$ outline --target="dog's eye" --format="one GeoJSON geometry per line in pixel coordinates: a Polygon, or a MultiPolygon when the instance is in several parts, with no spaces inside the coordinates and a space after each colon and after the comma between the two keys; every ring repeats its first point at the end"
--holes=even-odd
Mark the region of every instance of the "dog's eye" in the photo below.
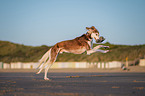
{"type": "Polygon", "coordinates": [[[95,34],[99,36],[99,33],[95,34]]]}

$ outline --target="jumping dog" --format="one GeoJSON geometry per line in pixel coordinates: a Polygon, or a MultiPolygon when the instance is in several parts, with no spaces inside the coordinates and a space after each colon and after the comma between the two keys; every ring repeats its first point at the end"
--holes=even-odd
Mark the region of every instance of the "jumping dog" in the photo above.
{"type": "Polygon", "coordinates": [[[105,40],[104,37],[99,37],[99,31],[93,26],[91,27],[86,27],[87,31],[88,30],[86,34],[83,34],[83,35],[72,40],[68,40],[60,42],[56,44],[47,51],[42,57],[39,61],[39,64],[37,68],[41,68],[40,69],[36,74],[40,74],[40,73],[45,67],[45,73],[44,78],[45,80],[49,80],[49,78],[47,78],[47,73],[50,68],[56,60],[58,54],[61,53],[65,52],[69,53],[80,54],[84,53],[86,51],[88,56],[89,55],[92,53],[99,52],[106,53],[110,51],[108,50],[101,50],[98,48],[105,47],[110,47],[108,46],[99,45],[93,48],[92,49],[93,44],[92,42],[93,38],[95,39],[97,43],[99,43],[105,40]]]}

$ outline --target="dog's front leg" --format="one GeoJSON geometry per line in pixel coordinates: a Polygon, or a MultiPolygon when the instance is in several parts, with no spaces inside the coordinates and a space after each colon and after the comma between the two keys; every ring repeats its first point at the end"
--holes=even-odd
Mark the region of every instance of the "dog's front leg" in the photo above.
{"type": "Polygon", "coordinates": [[[94,51],[98,52],[105,53],[109,52],[109,50],[102,50],[98,49],[94,51]]]}
{"type": "Polygon", "coordinates": [[[94,49],[90,50],[87,51],[87,55],[89,55],[96,52],[100,52],[105,53],[109,52],[109,50],[103,50],[97,49],[93,50],[94,49]]]}
{"type": "Polygon", "coordinates": [[[99,45],[93,48],[93,50],[95,50],[101,48],[109,48],[109,46],[99,45]]]}
{"type": "Polygon", "coordinates": [[[97,51],[95,51],[92,49],[87,51],[87,55],[89,55],[96,52],[97,51]]]}
{"type": "Polygon", "coordinates": [[[110,51],[108,50],[100,50],[99,48],[105,47],[103,48],[109,48],[109,46],[99,45],[97,46],[92,49],[87,51],[87,55],[90,55],[92,53],[99,52],[106,53],[110,51]]]}
{"type": "Polygon", "coordinates": [[[92,49],[96,52],[100,52],[105,53],[109,52],[109,50],[102,50],[98,49],[103,47],[104,48],[109,48],[109,46],[99,45],[95,47],[92,49]]]}

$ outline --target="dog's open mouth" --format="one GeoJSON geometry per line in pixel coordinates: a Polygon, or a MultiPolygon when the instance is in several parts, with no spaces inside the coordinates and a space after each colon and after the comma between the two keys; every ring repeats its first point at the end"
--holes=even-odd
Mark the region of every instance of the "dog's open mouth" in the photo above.
{"type": "Polygon", "coordinates": [[[98,37],[100,38],[96,40],[96,43],[100,43],[104,41],[106,39],[102,36],[100,37],[98,37]]]}

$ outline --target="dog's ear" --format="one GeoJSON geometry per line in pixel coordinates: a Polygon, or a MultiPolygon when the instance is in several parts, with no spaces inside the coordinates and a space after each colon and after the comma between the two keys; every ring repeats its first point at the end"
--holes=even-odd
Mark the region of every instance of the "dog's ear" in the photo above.
{"type": "Polygon", "coordinates": [[[88,30],[91,28],[87,27],[85,28],[88,30]]]}
{"type": "Polygon", "coordinates": [[[91,28],[94,32],[95,33],[99,33],[99,32],[93,25],[91,28]]]}
{"type": "Polygon", "coordinates": [[[93,25],[91,28],[92,30],[96,29],[93,25]]]}
{"type": "Polygon", "coordinates": [[[91,27],[86,27],[87,30],[92,29],[92,30],[97,29],[93,26],[91,27]]]}

